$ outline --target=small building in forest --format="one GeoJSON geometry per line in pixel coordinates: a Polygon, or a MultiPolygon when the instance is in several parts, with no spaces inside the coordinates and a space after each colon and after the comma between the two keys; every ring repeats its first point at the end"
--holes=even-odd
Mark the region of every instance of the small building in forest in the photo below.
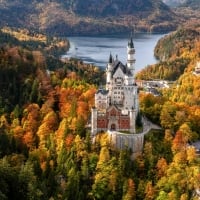
{"type": "Polygon", "coordinates": [[[200,76],[200,62],[196,62],[198,63],[196,65],[193,73],[196,75],[200,76]]]}

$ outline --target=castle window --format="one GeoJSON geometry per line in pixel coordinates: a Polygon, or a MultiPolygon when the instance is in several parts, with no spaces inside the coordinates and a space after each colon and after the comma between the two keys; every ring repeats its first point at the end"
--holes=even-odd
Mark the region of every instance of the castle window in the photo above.
{"type": "Polygon", "coordinates": [[[114,124],[111,125],[111,130],[116,130],[116,125],[114,124]]]}
{"type": "Polygon", "coordinates": [[[113,112],[112,111],[111,116],[115,116],[117,115],[113,112]]]}
{"type": "Polygon", "coordinates": [[[122,78],[118,77],[115,79],[115,81],[117,84],[121,84],[122,82],[122,78]]]}

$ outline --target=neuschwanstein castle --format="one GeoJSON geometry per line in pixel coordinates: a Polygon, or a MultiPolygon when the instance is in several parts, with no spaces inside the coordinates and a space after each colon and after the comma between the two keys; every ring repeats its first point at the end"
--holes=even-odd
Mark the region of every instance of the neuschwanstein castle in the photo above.
{"type": "Polygon", "coordinates": [[[110,53],[109,61],[107,65],[106,72],[106,89],[101,88],[96,92],[95,97],[95,106],[92,110],[91,126],[91,130],[92,136],[95,136],[98,132],[110,130],[120,132],[125,132],[136,133],[136,118],[139,111],[138,94],[138,88],[135,82],[134,75],[135,66],[135,61],[134,57],[135,51],[132,36],[127,47],[127,64],[125,65],[119,61],[117,56],[115,60],[110,53]]]}

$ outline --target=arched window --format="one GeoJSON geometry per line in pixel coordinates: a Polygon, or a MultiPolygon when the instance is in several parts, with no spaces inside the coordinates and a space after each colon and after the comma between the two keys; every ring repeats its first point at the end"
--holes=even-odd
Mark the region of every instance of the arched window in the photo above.
{"type": "Polygon", "coordinates": [[[112,131],[116,130],[116,125],[115,124],[111,124],[111,129],[112,131]]]}

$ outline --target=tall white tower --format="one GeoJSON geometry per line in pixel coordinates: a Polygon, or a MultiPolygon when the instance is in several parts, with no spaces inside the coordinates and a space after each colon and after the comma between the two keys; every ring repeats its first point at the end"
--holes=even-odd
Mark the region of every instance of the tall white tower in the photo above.
{"type": "Polygon", "coordinates": [[[97,112],[98,112],[96,108],[94,108],[96,107],[92,108],[91,113],[92,114],[91,119],[91,132],[92,136],[95,136],[97,132],[97,112]]]}
{"type": "Polygon", "coordinates": [[[131,72],[134,77],[134,72],[135,68],[134,63],[135,65],[135,59],[134,57],[135,51],[132,37],[131,36],[129,43],[128,41],[127,52],[128,57],[127,60],[127,66],[131,71],[131,72]]]}
{"type": "Polygon", "coordinates": [[[112,63],[113,65],[113,59],[111,53],[110,54],[109,61],[107,65],[106,73],[107,73],[106,88],[108,90],[111,88],[109,87],[111,83],[111,79],[113,67],[112,63]]]}

